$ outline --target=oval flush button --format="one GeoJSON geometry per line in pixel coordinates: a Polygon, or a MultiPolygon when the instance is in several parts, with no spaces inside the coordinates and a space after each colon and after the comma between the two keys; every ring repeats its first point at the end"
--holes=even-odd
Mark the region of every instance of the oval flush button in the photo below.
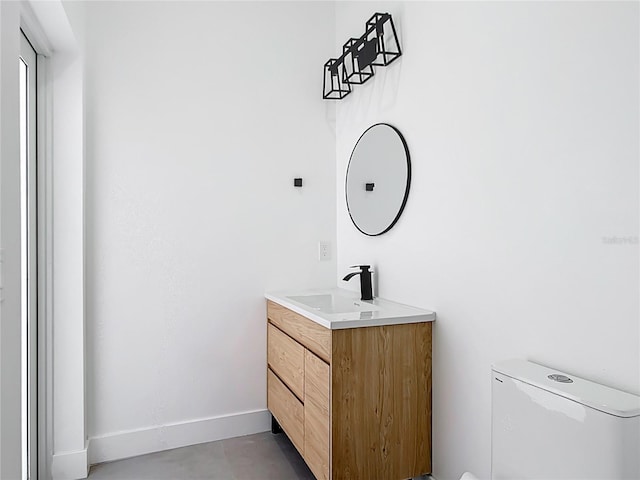
{"type": "Polygon", "coordinates": [[[559,374],[552,374],[547,377],[551,380],[562,383],[573,383],[573,380],[567,376],[559,374]]]}

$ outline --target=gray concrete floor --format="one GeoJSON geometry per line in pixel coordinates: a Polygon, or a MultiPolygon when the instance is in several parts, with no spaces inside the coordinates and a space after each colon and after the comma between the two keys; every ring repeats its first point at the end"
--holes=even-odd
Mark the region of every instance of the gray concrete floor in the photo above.
{"type": "Polygon", "coordinates": [[[92,480],[106,479],[113,480],[207,480],[211,479],[230,480],[291,480],[298,479],[311,480],[315,478],[295,448],[284,434],[273,435],[269,432],[170,450],[92,466],[88,478],[92,480]]]}

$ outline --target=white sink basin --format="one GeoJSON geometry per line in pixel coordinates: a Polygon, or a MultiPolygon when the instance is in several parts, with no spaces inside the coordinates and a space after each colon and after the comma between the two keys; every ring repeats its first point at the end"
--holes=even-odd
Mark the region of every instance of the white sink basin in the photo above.
{"type": "Polygon", "coordinates": [[[338,329],[422,322],[435,321],[435,312],[405,305],[380,298],[375,298],[369,301],[362,301],[358,292],[335,288],[300,291],[271,292],[265,294],[265,298],[308,318],[329,329],[338,329]]]}
{"type": "Polygon", "coordinates": [[[302,304],[314,310],[329,314],[335,314],[357,312],[371,312],[379,310],[377,307],[364,301],[349,298],[333,293],[317,294],[290,296],[286,298],[302,304]]]}

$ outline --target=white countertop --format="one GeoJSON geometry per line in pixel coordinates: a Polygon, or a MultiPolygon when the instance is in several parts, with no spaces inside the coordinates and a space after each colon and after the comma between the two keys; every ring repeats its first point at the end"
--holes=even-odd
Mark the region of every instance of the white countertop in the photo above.
{"type": "Polygon", "coordinates": [[[368,301],[361,301],[359,293],[334,287],[333,289],[323,289],[298,291],[294,290],[264,293],[266,298],[276,303],[310,319],[328,329],[342,329],[375,326],[428,322],[434,321],[437,316],[434,312],[378,298],[368,301]]]}

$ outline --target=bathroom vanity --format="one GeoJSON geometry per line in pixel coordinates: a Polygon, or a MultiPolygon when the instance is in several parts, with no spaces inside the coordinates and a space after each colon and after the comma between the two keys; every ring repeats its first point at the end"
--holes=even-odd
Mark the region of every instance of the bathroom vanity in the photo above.
{"type": "Polygon", "coordinates": [[[431,472],[431,364],[433,312],[378,299],[364,302],[353,292],[336,289],[318,292],[267,294],[267,405],[274,418],[300,453],[317,479],[360,479],[401,480],[431,472]]]}

